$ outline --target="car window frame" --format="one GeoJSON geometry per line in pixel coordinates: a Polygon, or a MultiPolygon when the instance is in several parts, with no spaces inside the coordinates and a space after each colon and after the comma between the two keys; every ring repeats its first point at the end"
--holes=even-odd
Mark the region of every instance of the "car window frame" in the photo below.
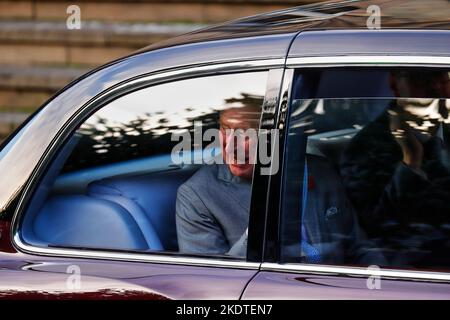
{"type": "MultiPolygon", "coordinates": [[[[287,118],[291,107],[292,94],[295,71],[304,68],[364,67],[450,67],[450,56],[435,56],[365,55],[348,55],[344,56],[331,56],[291,58],[287,58],[285,75],[283,79],[281,97],[278,108],[280,112],[276,125],[280,132],[280,164],[281,170],[271,178],[269,189],[268,212],[266,232],[267,238],[261,271],[299,273],[304,274],[309,273],[328,275],[340,275],[349,277],[378,276],[388,279],[398,279],[416,281],[422,281],[426,280],[450,283],[450,271],[446,272],[419,270],[405,270],[393,268],[381,268],[377,270],[364,267],[352,267],[340,265],[325,265],[301,263],[283,263],[280,258],[280,240],[283,191],[282,187],[284,164],[284,156],[286,149],[287,118]]],[[[301,157],[304,159],[305,153],[301,157]]]]}
{"type": "MultiPolygon", "coordinates": [[[[166,83],[202,77],[255,72],[267,72],[267,79],[263,106],[273,104],[266,96],[268,92],[278,92],[280,73],[284,65],[285,59],[274,59],[220,63],[198,66],[185,66],[170,70],[148,74],[131,78],[111,88],[105,90],[78,110],[60,129],[52,143],[43,155],[28,181],[20,198],[12,219],[12,244],[20,252],[37,255],[77,258],[86,258],[158,263],[166,263],[178,265],[206,266],[245,269],[258,269],[260,265],[263,247],[262,229],[257,232],[251,227],[252,221],[263,216],[265,221],[266,212],[259,212],[260,208],[253,208],[253,200],[251,208],[249,223],[249,246],[253,246],[245,261],[220,257],[192,256],[166,252],[131,252],[95,249],[40,247],[26,243],[21,236],[20,227],[23,215],[26,214],[27,205],[32,198],[41,179],[45,176],[45,172],[59,151],[71,137],[81,124],[97,111],[116,99],[139,90],[166,83]]],[[[256,191],[252,189],[252,199],[256,193],[266,195],[264,184],[256,191]]],[[[257,223],[258,228],[263,228],[265,224],[257,223]]]]}

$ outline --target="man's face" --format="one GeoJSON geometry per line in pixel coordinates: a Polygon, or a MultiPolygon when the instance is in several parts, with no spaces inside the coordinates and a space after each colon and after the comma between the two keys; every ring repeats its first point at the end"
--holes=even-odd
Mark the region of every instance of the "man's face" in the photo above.
{"type": "Polygon", "coordinates": [[[254,165],[256,161],[257,131],[259,124],[259,119],[260,111],[255,108],[247,108],[235,108],[223,111],[220,117],[220,125],[222,153],[225,162],[234,176],[240,177],[246,179],[252,179],[254,165]]]}

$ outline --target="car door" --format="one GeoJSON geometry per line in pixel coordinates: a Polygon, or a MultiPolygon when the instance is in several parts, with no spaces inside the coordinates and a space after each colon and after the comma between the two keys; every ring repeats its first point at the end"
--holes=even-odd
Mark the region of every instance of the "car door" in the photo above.
{"type": "MultiPolygon", "coordinates": [[[[10,298],[87,298],[210,299],[238,299],[250,279],[258,272],[262,248],[262,229],[265,217],[259,201],[246,200],[250,216],[247,231],[242,226],[240,232],[248,234],[248,250],[243,256],[234,256],[221,252],[179,252],[175,222],[175,216],[178,188],[215,156],[220,156],[220,143],[204,136],[206,129],[217,130],[221,111],[249,106],[259,108],[262,119],[261,129],[271,129],[282,72],[281,68],[269,71],[267,66],[245,62],[245,70],[235,63],[232,70],[225,66],[223,73],[216,64],[209,72],[204,66],[199,74],[189,67],[168,82],[165,74],[144,79],[139,88],[133,81],[105,94],[105,99],[80,113],[66,124],[30,180],[22,195],[13,223],[12,236],[14,249],[0,252],[0,296],[10,298]],[[183,138],[190,138],[194,139],[180,148],[183,138]]],[[[267,186],[258,170],[271,163],[256,164],[254,180],[262,182],[249,193],[254,200],[264,198],[267,186]]],[[[215,206],[230,205],[217,202],[215,206]]]]}
{"type": "MultiPolygon", "coordinates": [[[[243,294],[243,299],[377,299],[450,299],[448,249],[449,233],[445,203],[447,198],[446,169],[433,178],[426,153],[432,140],[440,141],[437,154],[446,153],[447,136],[446,132],[449,103],[449,57],[362,56],[356,56],[289,59],[283,85],[279,119],[282,172],[272,177],[268,207],[269,213],[265,255],[261,270],[252,280],[243,294]],[[422,166],[414,173],[403,155],[407,154],[404,145],[411,131],[423,147],[422,166]]],[[[433,156],[435,163],[448,163],[442,158],[433,156]]]]}

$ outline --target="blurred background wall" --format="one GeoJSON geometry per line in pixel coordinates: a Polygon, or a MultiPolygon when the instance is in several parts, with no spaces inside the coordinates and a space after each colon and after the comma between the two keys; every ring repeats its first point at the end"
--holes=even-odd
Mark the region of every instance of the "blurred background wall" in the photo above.
{"type": "Polygon", "coordinates": [[[0,142],[30,114],[58,90],[74,79],[91,69],[152,43],[211,24],[268,11],[321,1],[313,0],[177,0],[136,0],[130,1],[108,0],[84,0],[68,1],[46,0],[10,1],[0,0],[0,142]],[[78,5],[81,10],[81,30],[68,30],[66,22],[69,15],[66,11],[70,4],[78,5]]]}

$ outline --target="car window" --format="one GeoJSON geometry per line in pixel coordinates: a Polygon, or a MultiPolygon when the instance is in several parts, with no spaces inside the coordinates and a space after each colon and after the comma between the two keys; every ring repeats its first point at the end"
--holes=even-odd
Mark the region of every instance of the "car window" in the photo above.
{"type": "Polygon", "coordinates": [[[21,225],[21,235],[24,241],[34,246],[176,253],[191,255],[210,255],[240,259],[245,259],[251,188],[256,140],[250,133],[258,131],[268,72],[252,72],[202,77],[177,81],[146,88],[121,97],[97,111],[80,125],[53,159],[33,196],[21,225]],[[240,160],[239,149],[244,151],[240,160]]]}
{"type": "Polygon", "coordinates": [[[449,69],[435,68],[339,68],[298,70],[294,77],[284,164],[281,236],[281,258],[283,262],[297,263],[386,267],[441,271],[450,269],[450,148],[449,114],[450,106],[449,69]]]}

